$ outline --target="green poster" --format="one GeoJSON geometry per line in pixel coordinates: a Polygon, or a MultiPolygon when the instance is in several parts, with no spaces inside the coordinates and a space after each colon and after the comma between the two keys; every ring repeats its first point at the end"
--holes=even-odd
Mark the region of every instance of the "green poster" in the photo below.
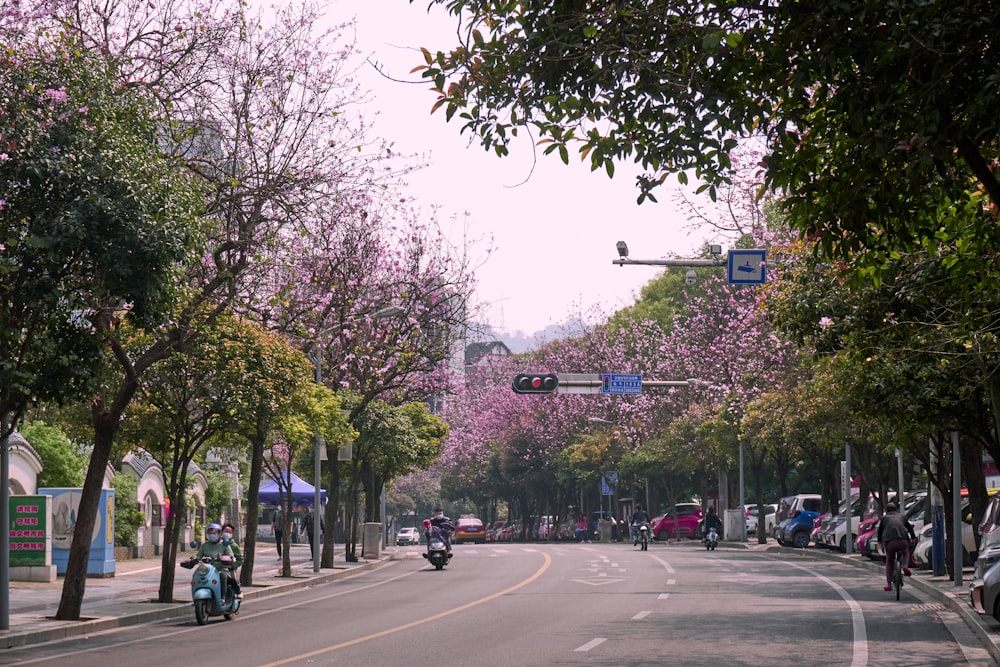
{"type": "Polygon", "coordinates": [[[9,566],[46,566],[48,538],[47,521],[49,496],[10,496],[9,501],[9,566]]]}

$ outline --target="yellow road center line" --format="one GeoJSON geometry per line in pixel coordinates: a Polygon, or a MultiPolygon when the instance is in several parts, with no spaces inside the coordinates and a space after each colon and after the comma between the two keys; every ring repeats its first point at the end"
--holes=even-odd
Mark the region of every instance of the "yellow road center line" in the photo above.
{"type": "Polygon", "coordinates": [[[262,665],[261,667],[275,667],[310,658],[392,634],[428,623],[474,607],[515,591],[531,583],[537,579],[550,567],[552,559],[548,553],[542,553],[545,561],[539,569],[526,579],[508,588],[479,599],[440,613],[375,633],[357,638],[344,642],[262,665]]]}

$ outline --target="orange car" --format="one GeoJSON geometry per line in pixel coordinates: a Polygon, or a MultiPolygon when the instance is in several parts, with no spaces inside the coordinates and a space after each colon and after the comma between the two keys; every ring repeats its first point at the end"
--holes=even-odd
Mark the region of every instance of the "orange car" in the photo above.
{"type": "Polygon", "coordinates": [[[475,517],[460,517],[456,523],[456,529],[452,539],[453,543],[469,542],[480,543],[485,543],[487,538],[485,526],[481,520],[475,517]]]}

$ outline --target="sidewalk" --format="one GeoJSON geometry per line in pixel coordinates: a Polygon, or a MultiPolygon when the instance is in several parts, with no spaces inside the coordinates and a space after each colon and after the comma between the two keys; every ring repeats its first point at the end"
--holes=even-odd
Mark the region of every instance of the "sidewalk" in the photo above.
{"type": "MultiPolygon", "coordinates": [[[[54,583],[10,582],[10,630],[0,632],[0,648],[11,648],[93,633],[115,628],[186,616],[194,618],[190,591],[191,571],[178,566],[175,574],[173,603],[155,603],[159,589],[161,562],[158,558],[121,561],[116,564],[116,576],[105,578],[88,578],[79,621],[58,621],[52,619],[58,609],[64,581],[61,575],[54,583]]],[[[345,577],[357,572],[377,568],[389,561],[392,553],[383,551],[383,559],[347,563],[345,559],[344,545],[338,543],[335,555],[334,568],[313,573],[313,562],[307,545],[291,545],[292,578],[278,577],[281,565],[273,543],[257,544],[255,552],[254,586],[244,588],[244,603],[263,597],[282,593],[345,577]]],[[[186,559],[189,553],[178,553],[178,561],[186,559]]]]}

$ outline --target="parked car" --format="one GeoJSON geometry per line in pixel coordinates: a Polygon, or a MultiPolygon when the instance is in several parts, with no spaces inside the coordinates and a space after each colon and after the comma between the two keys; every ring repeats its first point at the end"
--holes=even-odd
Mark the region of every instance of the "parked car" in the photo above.
{"type": "Polygon", "coordinates": [[[501,539],[502,530],[506,522],[503,520],[496,520],[487,528],[487,541],[500,541],[501,539]]]}
{"type": "Polygon", "coordinates": [[[1000,561],[993,563],[982,575],[974,578],[970,585],[969,592],[969,603],[978,614],[989,615],[1000,622],[1000,561]]]}
{"type": "Polygon", "coordinates": [[[790,545],[800,548],[806,548],[809,544],[814,521],[820,514],[821,498],[820,494],[801,494],[789,498],[787,517],[782,522],[777,531],[779,535],[777,539],[780,545],[790,545]]]}
{"type": "MultiPolygon", "coordinates": [[[[915,566],[924,569],[930,569],[932,565],[932,547],[933,543],[932,534],[933,523],[927,522],[918,533],[918,541],[911,558],[915,566]]],[[[975,562],[978,551],[975,542],[974,531],[970,520],[962,519],[963,564],[968,565],[975,562]]],[[[965,505],[962,510],[962,515],[968,518],[968,505],[965,505]]]]}
{"type": "Polygon", "coordinates": [[[468,516],[463,516],[456,521],[456,528],[451,541],[456,544],[464,542],[484,543],[486,540],[486,530],[482,521],[476,517],[468,516]]]}
{"type": "Polygon", "coordinates": [[[697,503],[676,503],[677,512],[676,521],[672,510],[667,512],[659,518],[657,522],[652,524],[653,538],[657,540],[666,540],[676,537],[693,537],[697,535],[698,526],[702,519],[701,505],[697,503]]]}
{"type": "MultiPolygon", "coordinates": [[[[746,507],[746,532],[749,534],[756,534],[759,523],[759,511],[756,505],[746,507]]],[[[777,508],[777,504],[768,504],[763,506],[764,510],[764,521],[765,519],[764,532],[765,535],[771,535],[774,527],[775,519],[775,515],[777,508]]]]}
{"type": "Polygon", "coordinates": [[[416,527],[405,527],[400,529],[396,536],[396,545],[401,546],[420,545],[420,533],[416,527]]]}
{"type": "Polygon", "coordinates": [[[863,520],[859,525],[857,538],[855,544],[856,551],[862,556],[873,560],[885,557],[879,554],[878,549],[877,530],[880,520],[879,516],[863,520]]]}
{"type": "Polygon", "coordinates": [[[988,504],[980,528],[980,541],[977,556],[975,577],[981,579],[985,577],[986,571],[992,567],[994,563],[1000,562],[1000,495],[993,495],[988,504]]]}
{"type": "MultiPolygon", "coordinates": [[[[906,494],[902,511],[913,527],[919,539],[924,523],[924,518],[927,490],[919,490],[906,494]]],[[[886,556],[884,549],[877,537],[877,529],[881,516],[875,516],[861,524],[865,525],[869,520],[873,527],[869,533],[859,534],[858,540],[859,550],[863,555],[873,559],[884,560],[886,556]],[[861,545],[864,538],[864,546],[861,545]]]]}

